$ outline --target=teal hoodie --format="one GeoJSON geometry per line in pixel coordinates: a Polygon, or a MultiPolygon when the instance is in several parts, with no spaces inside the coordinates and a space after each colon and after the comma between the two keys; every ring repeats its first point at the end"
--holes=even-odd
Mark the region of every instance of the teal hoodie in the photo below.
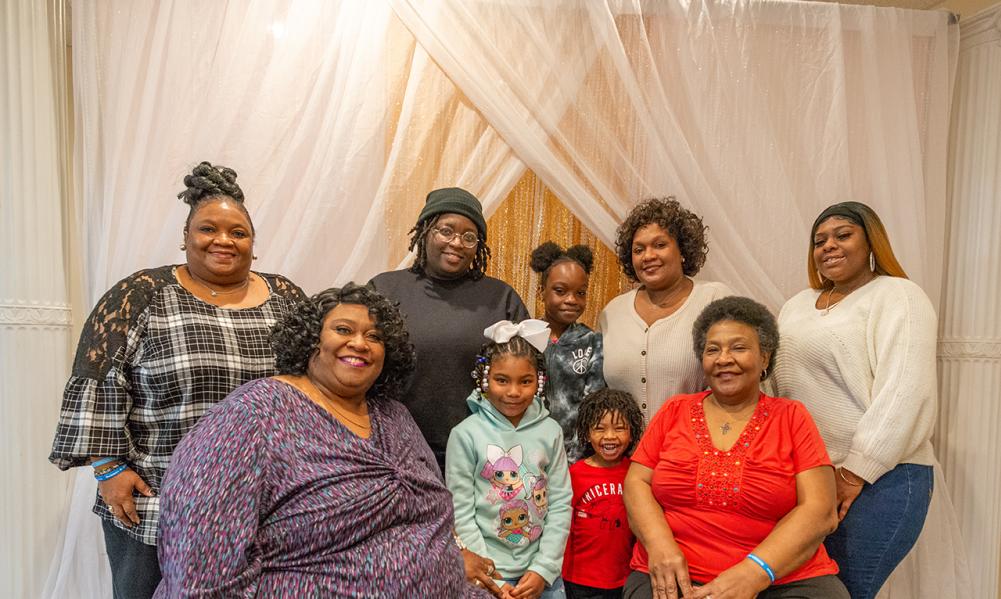
{"type": "Polygon", "coordinates": [[[530,570],[540,575],[550,584],[559,576],[570,525],[572,492],[561,426],[553,419],[538,397],[528,408],[516,428],[477,389],[466,399],[472,414],[452,429],[447,445],[445,477],[453,498],[457,534],[471,551],[493,560],[497,570],[504,578],[519,578],[530,570]]]}

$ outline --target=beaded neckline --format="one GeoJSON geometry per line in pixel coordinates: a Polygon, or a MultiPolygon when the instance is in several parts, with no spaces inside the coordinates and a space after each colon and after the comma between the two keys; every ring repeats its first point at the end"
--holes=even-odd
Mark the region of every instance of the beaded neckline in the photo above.
{"type": "Polygon", "coordinates": [[[698,504],[735,510],[740,504],[740,492],[745,456],[769,414],[769,402],[766,395],[761,394],[755,410],[734,445],[728,450],[722,450],[713,445],[708,427],[702,402],[707,395],[699,396],[690,406],[690,416],[696,443],[700,451],[696,487],[696,497],[698,504]]]}

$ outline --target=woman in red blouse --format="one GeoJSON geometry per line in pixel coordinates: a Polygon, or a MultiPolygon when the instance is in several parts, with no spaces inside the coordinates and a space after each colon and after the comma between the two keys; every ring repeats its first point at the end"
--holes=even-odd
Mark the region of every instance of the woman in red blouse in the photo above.
{"type": "Polygon", "coordinates": [[[694,349],[703,367],[709,390],[673,397],[656,413],[633,456],[623,493],[630,524],[638,539],[623,596],[628,599],[654,598],[769,599],[787,598],[848,599],[848,593],[835,575],[839,569],[826,553],[821,541],[837,527],[834,472],[820,436],[805,407],[797,401],[765,395],[758,386],[767,376],[779,339],[776,321],[767,308],[745,297],[728,297],[710,303],[696,320],[693,331],[694,349]]]}

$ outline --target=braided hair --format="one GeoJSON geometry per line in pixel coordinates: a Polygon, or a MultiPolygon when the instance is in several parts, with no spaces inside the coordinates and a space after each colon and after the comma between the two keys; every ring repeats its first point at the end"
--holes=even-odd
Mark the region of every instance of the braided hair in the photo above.
{"type": "Polygon", "coordinates": [[[625,456],[631,455],[642,435],[644,427],[643,415],[631,394],[625,391],[604,388],[593,392],[587,395],[579,407],[575,428],[575,435],[582,450],[582,458],[586,458],[596,454],[590,442],[590,431],[597,426],[607,413],[620,414],[630,429],[631,441],[623,454],[625,456]]]}
{"type": "Polygon", "coordinates": [[[233,169],[203,161],[196,166],[182,181],[187,188],[176,196],[190,207],[185,223],[184,231],[187,232],[192,218],[197,209],[209,201],[226,198],[234,200],[249,221],[252,233],[255,232],[252,220],[244,204],[244,193],[236,181],[238,175],[233,169]]]}
{"type": "Polygon", "coordinates": [[[546,376],[545,358],[542,353],[521,336],[515,336],[506,342],[500,343],[491,341],[483,346],[476,358],[474,369],[470,374],[481,392],[485,393],[488,385],[490,367],[496,359],[504,357],[515,357],[528,359],[537,371],[538,383],[537,396],[545,401],[544,389],[546,376]]]}
{"type": "MultiPolygon", "coordinates": [[[[416,254],[416,259],[409,271],[417,274],[426,276],[427,256],[427,237],[441,215],[436,215],[417,222],[409,232],[410,238],[408,249],[416,254]]],[[[473,280],[480,280],[485,274],[491,253],[485,239],[481,237],[478,241],[475,256],[471,264],[468,276],[473,280]]]]}
{"type": "Polygon", "coordinates": [[[539,286],[544,288],[551,269],[558,264],[565,262],[576,262],[588,276],[593,268],[593,251],[585,245],[576,245],[569,247],[565,250],[553,241],[546,241],[532,251],[530,263],[531,269],[540,275],[539,286]]]}

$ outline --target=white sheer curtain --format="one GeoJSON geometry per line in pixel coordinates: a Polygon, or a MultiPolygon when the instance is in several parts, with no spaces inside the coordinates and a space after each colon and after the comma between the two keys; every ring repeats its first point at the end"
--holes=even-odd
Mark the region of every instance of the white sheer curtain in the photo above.
{"type": "Polygon", "coordinates": [[[38,597],[42,591],[50,558],[59,545],[69,499],[69,481],[45,463],[58,413],[58,397],[68,371],[71,317],[66,280],[61,194],[65,181],[60,172],[60,145],[56,91],[59,78],[57,54],[66,38],[56,31],[46,9],[52,4],[34,0],[12,0],[0,3],[0,223],[0,467],[4,479],[0,494],[0,597],[38,597]]]}
{"type": "MultiPolygon", "coordinates": [[[[673,194],[703,215],[711,230],[711,253],[704,277],[723,280],[775,307],[804,284],[808,225],[823,206],[844,199],[862,199],[882,213],[906,270],[937,300],[941,281],[948,103],[957,34],[945,14],[796,2],[483,2],[403,0],[340,2],[277,0],[208,3],[186,0],[109,3],[79,0],[74,5],[74,54],[80,225],[91,302],[114,281],[140,268],[178,261],[184,206],[174,198],[184,172],[203,158],[236,168],[257,228],[258,269],[286,274],[310,292],[351,279],[361,280],[398,264],[406,252],[406,234],[429,189],[459,183],[481,197],[490,213],[528,166],[607,244],[628,209],[641,197],[673,194]]],[[[87,512],[91,491],[79,491],[51,592],[67,594],[101,566],[96,522],[87,512]]]]}

